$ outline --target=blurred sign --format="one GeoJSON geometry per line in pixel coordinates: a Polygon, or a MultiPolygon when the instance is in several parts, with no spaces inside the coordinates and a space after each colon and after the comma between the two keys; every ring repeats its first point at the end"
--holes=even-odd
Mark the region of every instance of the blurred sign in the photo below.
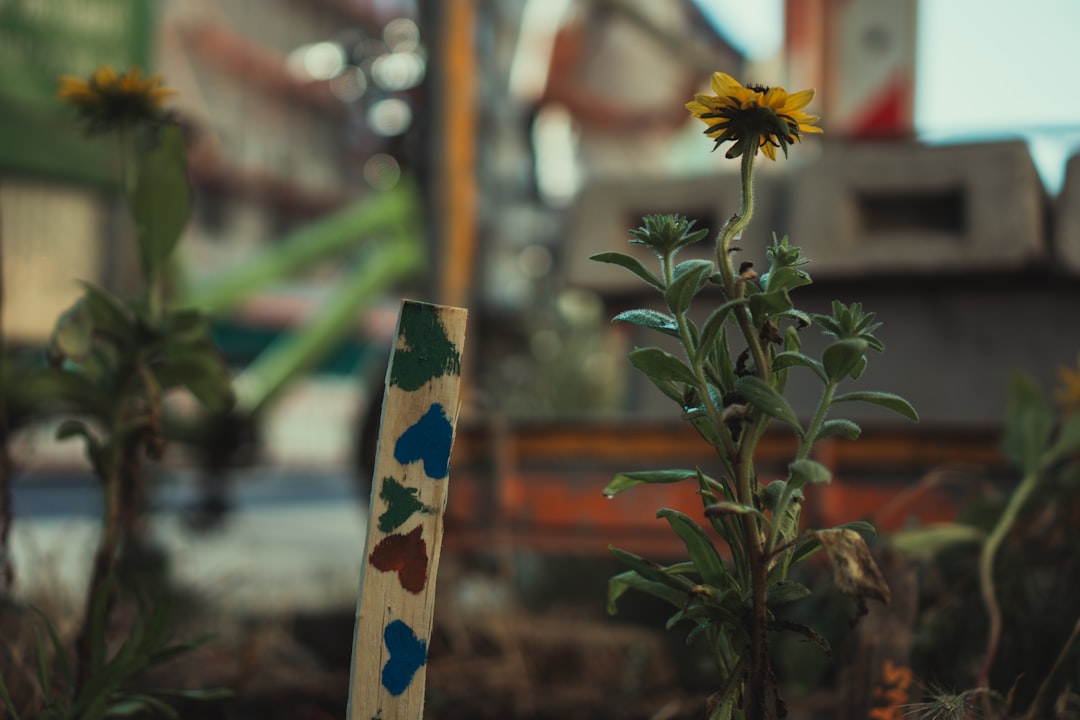
{"type": "Polygon", "coordinates": [[[822,124],[829,131],[853,137],[907,137],[913,135],[913,106],[915,68],[917,0],[787,0],[786,41],[789,85],[794,88],[816,87],[819,98],[810,110],[822,115],[822,124]]]}
{"type": "Polygon", "coordinates": [[[147,66],[151,0],[0,0],[0,139],[0,171],[15,171],[85,181],[105,180],[101,149],[85,142],[66,109],[55,98],[59,74],[87,75],[101,64],[111,64],[120,71],[134,65],[147,66]]]}

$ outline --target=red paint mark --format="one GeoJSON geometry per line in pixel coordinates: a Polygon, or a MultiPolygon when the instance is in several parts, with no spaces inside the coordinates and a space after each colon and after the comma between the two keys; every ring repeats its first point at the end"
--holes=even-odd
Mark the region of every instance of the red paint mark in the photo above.
{"type": "Polygon", "coordinates": [[[422,527],[418,526],[407,535],[397,534],[389,535],[378,543],[369,557],[371,564],[379,570],[398,573],[400,583],[404,589],[418,595],[425,587],[427,578],[428,558],[426,550],[426,544],[421,536],[422,527]]]}

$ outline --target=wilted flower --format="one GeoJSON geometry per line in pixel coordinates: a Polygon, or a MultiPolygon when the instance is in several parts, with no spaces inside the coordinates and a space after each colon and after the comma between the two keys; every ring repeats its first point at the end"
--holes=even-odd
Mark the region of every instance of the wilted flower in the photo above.
{"type": "Polygon", "coordinates": [[[714,95],[698,94],[686,106],[693,115],[707,124],[706,134],[715,140],[714,150],[722,144],[729,141],[734,143],[726,154],[730,159],[748,152],[756,153],[759,146],[769,159],[776,160],[776,147],[782,148],[786,157],[788,145],[800,141],[802,133],[821,133],[821,129],[813,125],[820,118],[802,111],[813,99],[815,90],[808,89],[790,95],[782,87],[744,86],[727,74],[719,72],[713,74],[711,84],[714,95]]]}
{"type": "Polygon", "coordinates": [[[134,67],[121,76],[109,65],[103,65],[88,78],[60,76],[57,96],[74,106],[89,132],[98,133],[154,121],[161,117],[165,100],[177,92],[173,89],[162,86],[162,78],[158,74],[143,78],[141,68],[134,67]]]}

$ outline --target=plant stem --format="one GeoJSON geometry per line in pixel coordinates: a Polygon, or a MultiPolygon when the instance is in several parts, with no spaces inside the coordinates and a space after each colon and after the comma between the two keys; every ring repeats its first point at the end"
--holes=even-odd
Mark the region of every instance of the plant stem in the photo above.
{"type": "MultiPolygon", "coordinates": [[[[731,460],[737,455],[737,449],[731,434],[712,398],[704,368],[704,361],[700,359],[689,330],[689,324],[684,312],[676,312],[675,317],[679,332],[679,338],[684,348],[696,380],[696,389],[709,416],[710,421],[717,430],[723,446],[716,449],[729,473],[734,476],[731,460]]],[[[667,253],[662,259],[662,270],[664,274],[665,286],[670,286],[674,279],[674,259],[672,253],[667,253]]]]}
{"type": "MultiPolygon", "coordinates": [[[[815,437],[824,421],[836,390],[837,382],[830,381],[826,386],[810,424],[801,442],[795,460],[802,460],[807,458],[813,446],[815,437]]],[[[766,557],[771,559],[775,551],[779,533],[780,521],[784,516],[792,500],[793,492],[789,483],[782,493],[773,516],[773,520],[764,550],[766,557]]]]}
{"type": "Polygon", "coordinates": [[[990,623],[986,653],[975,687],[989,688],[989,674],[999,646],[1002,629],[1002,620],[1001,609],[996,596],[996,588],[993,576],[994,563],[1000,546],[1014,524],[1021,509],[1036,487],[1042,470],[1041,465],[1027,473],[1013,493],[993,530],[982,547],[979,564],[979,575],[982,598],[988,614],[990,623]]]}
{"type": "MultiPolygon", "coordinates": [[[[739,213],[731,218],[722,230],[717,246],[717,259],[725,289],[729,300],[745,296],[744,282],[736,278],[731,261],[732,243],[740,238],[742,233],[749,223],[754,211],[754,198],[752,178],[754,158],[757,146],[756,142],[751,145],[755,149],[755,153],[743,153],[741,168],[741,205],[739,213]]],[[[754,359],[758,376],[763,380],[768,381],[770,373],[769,362],[753,324],[748,306],[740,305],[732,308],[738,324],[754,359]]]]}
{"type": "MultiPolygon", "coordinates": [[[[750,720],[765,718],[766,689],[769,672],[767,649],[767,610],[766,606],[768,562],[764,552],[761,528],[758,518],[752,514],[742,514],[741,521],[750,570],[752,607],[751,612],[749,673],[745,703],[746,717],[750,720]]],[[[740,212],[731,218],[721,231],[717,245],[717,261],[726,294],[730,301],[745,295],[745,281],[736,278],[731,257],[733,246],[749,223],[754,209],[752,174],[757,142],[749,142],[748,147],[754,150],[743,154],[741,169],[742,194],[740,212]]],[[[753,452],[769,418],[759,417],[745,428],[739,440],[739,450],[735,466],[737,500],[742,505],[755,506],[753,452]]],[[[770,376],[770,366],[746,305],[739,305],[733,308],[738,325],[754,359],[758,376],[768,383],[770,376]]]]}

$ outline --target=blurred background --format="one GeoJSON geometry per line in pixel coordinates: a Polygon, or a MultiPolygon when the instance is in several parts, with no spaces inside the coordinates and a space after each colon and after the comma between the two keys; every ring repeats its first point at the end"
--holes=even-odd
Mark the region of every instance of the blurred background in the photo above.
{"type": "MultiPolygon", "coordinates": [[[[165,0],[1,0],[0,5],[0,229],[3,241],[3,338],[8,351],[32,358],[85,279],[122,293],[140,283],[109,146],[85,140],[55,96],[58,74],[87,75],[102,63],[149,68],[179,92],[171,106],[187,133],[195,205],[177,269],[176,298],[215,313],[215,337],[235,373],[240,406],[214,447],[176,446],[155,470],[156,531],[179,578],[233,608],[291,615],[345,608],[335,647],[350,636],[383,374],[401,297],[468,307],[465,395],[452,469],[440,606],[457,611],[573,606],[576,620],[603,611],[605,573],[594,572],[610,542],[644,554],[677,554],[681,546],[654,514],[658,505],[694,506],[665,488],[605,501],[599,491],[615,471],[710,463],[662,396],[625,362],[625,351],[656,339],[608,320],[620,310],[658,303],[629,273],[587,261],[593,253],[621,249],[644,213],[679,212],[716,231],[739,204],[738,164],[716,153],[683,106],[719,69],[747,82],[818,90],[811,107],[826,132],[792,148],[790,160],[757,163],[757,214],[741,245],[760,270],[773,232],[804,248],[815,283],[796,292],[797,307],[819,313],[835,298],[878,312],[886,353],[870,362],[865,386],[905,395],[923,417],[918,427],[869,407],[851,409],[865,437],[822,448],[837,480],[808,501],[807,521],[824,524],[871,516],[886,529],[953,516],[963,490],[940,488],[908,504],[903,493],[943,464],[1001,474],[998,442],[1010,373],[1021,369],[1046,386],[1080,354],[1080,159],[1080,97],[1074,91],[1080,6],[1069,0],[1029,0],[1018,13],[1013,3],[966,0],[165,0]]],[[[78,442],[55,442],[53,422],[11,428],[9,446],[16,472],[13,539],[20,592],[78,587],[101,507],[78,442]]],[[[511,623],[483,639],[518,661],[560,633],[549,627],[530,635],[511,623]]],[[[625,637],[589,641],[614,653],[596,672],[615,685],[632,677],[623,646],[650,647],[632,628],[625,637]]],[[[531,668],[502,683],[535,704],[545,681],[531,668]]],[[[792,387],[795,410],[808,415],[817,398],[792,387]]],[[[762,457],[783,471],[786,438],[762,457]]],[[[174,397],[173,412],[191,413],[188,398],[174,397]]],[[[494,669],[474,670],[496,685],[494,669]]]]}

